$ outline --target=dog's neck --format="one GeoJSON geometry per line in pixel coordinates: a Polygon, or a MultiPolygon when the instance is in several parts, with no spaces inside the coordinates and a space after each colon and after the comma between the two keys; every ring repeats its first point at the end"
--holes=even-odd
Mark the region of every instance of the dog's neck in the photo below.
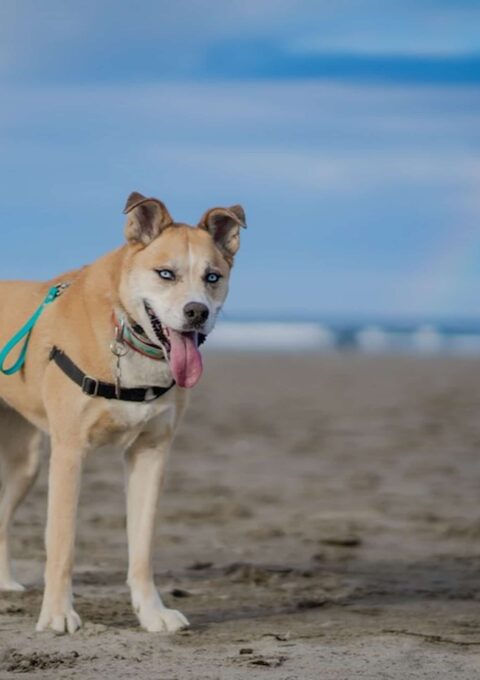
{"type": "MultiPolygon", "coordinates": [[[[115,339],[114,315],[124,308],[120,296],[121,272],[128,268],[128,251],[125,246],[107,254],[71,277],[72,284],[68,292],[57,303],[70,307],[73,303],[75,308],[68,313],[76,315],[77,323],[90,331],[80,335],[74,332],[74,326],[65,326],[63,334],[62,347],[83,370],[96,379],[114,383],[117,360],[110,347],[115,339]]],[[[129,347],[127,352],[120,358],[120,367],[123,387],[153,386],[168,386],[173,379],[167,361],[155,361],[129,347]]]]}

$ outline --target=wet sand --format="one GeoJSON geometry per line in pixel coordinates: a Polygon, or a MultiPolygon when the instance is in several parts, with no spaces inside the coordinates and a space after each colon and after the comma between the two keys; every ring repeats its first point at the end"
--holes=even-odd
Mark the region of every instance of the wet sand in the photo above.
{"type": "Polygon", "coordinates": [[[47,466],[17,516],[13,545],[17,575],[29,588],[22,594],[0,594],[0,679],[13,678],[28,671],[36,678],[236,679],[249,678],[348,680],[352,678],[406,680],[440,678],[473,680],[480,675],[480,362],[472,359],[362,357],[345,355],[273,356],[207,355],[206,370],[175,443],[159,515],[155,554],[157,581],[167,604],[183,611],[192,623],[190,630],[171,636],[144,633],[138,628],[125,583],[126,549],[122,459],[112,449],[89,457],[82,490],[74,584],[76,607],[85,625],[74,637],[33,633],[41,599],[47,466]]]}

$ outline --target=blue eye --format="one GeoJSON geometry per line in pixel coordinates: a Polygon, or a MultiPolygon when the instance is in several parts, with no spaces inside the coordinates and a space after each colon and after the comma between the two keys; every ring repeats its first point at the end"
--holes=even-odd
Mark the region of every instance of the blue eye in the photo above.
{"type": "Polygon", "coordinates": [[[174,272],[168,269],[159,269],[161,270],[157,270],[157,275],[158,273],[159,277],[165,280],[171,280],[171,281],[175,280],[175,276],[174,272]]]}
{"type": "Polygon", "coordinates": [[[222,275],[212,272],[208,274],[207,274],[205,279],[207,283],[211,283],[212,284],[216,283],[220,280],[221,276],[222,275]]]}

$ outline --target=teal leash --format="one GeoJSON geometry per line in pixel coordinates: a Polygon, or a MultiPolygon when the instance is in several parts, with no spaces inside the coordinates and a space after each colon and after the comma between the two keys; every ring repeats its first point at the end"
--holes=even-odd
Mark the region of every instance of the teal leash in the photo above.
{"type": "Polygon", "coordinates": [[[32,331],[34,327],[45,307],[59,297],[70,284],[68,283],[61,283],[51,288],[41,304],[25,324],[7,343],[0,352],[0,372],[6,375],[11,375],[21,370],[25,362],[28,347],[32,331]],[[9,355],[22,340],[24,341],[17,359],[11,367],[5,369],[5,363],[9,355]]]}

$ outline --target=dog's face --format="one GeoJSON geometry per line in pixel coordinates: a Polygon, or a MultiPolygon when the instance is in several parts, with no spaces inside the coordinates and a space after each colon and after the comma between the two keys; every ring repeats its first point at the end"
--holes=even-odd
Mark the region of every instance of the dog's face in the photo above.
{"type": "Polygon", "coordinates": [[[142,326],[152,342],[165,344],[169,351],[171,369],[178,384],[188,387],[196,383],[201,373],[201,361],[198,351],[199,334],[207,336],[211,331],[228,292],[228,282],[234,256],[238,250],[240,227],[245,226],[245,216],[242,207],[216,208],[206,211],[197,228],[174,222],[163,203],[157,200],[134,193],[129,196],[125,210],[127,214],[126,236],[130,249],[129,267],[122,277],[120,295],[127,312],[142,326]]]}

